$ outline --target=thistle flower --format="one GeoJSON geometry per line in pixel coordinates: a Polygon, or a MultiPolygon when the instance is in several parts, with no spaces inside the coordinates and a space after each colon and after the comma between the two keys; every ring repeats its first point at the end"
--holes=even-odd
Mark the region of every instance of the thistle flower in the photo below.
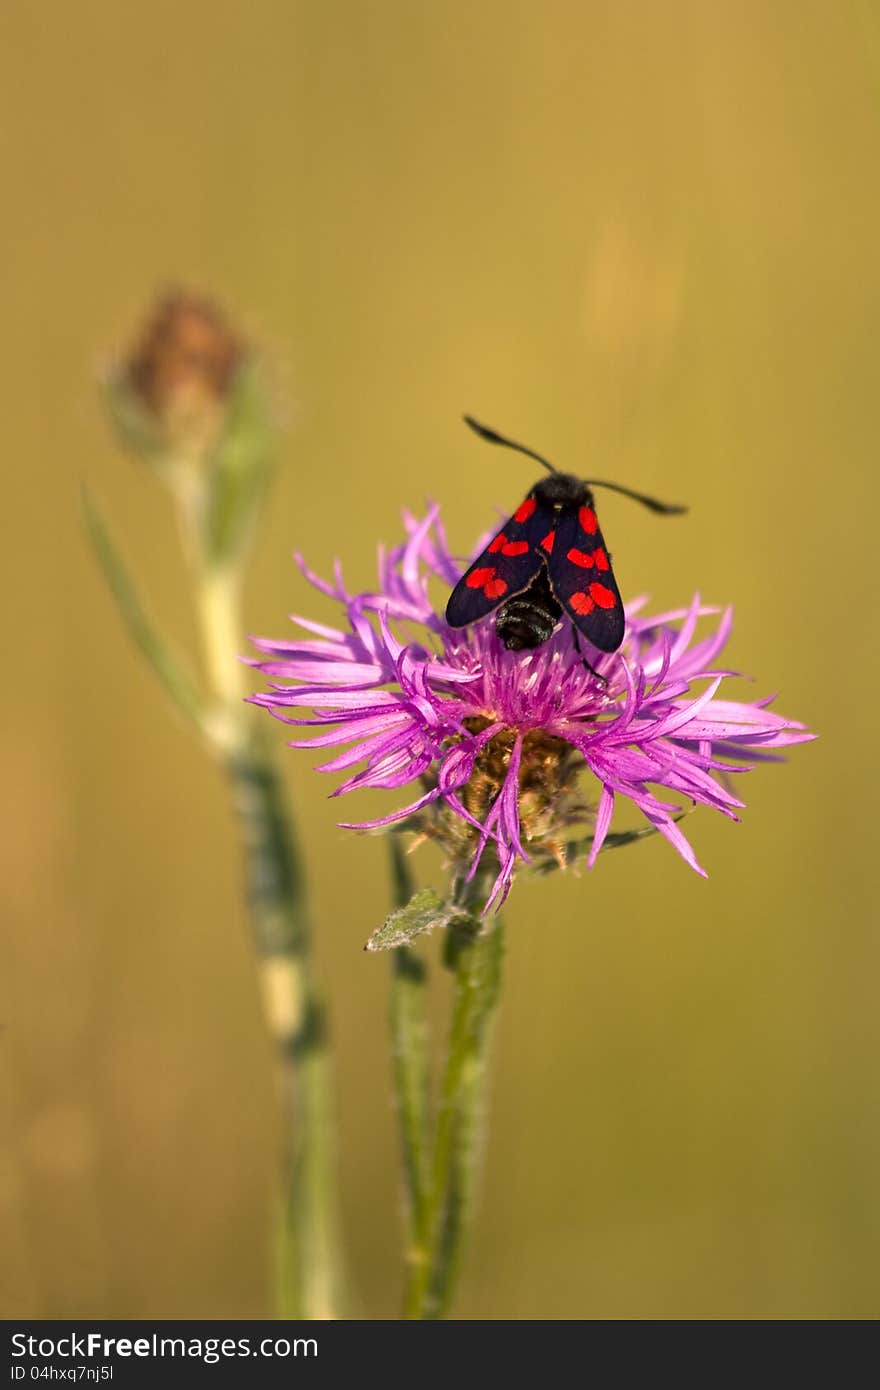
{"type": "Polygon", "coordinates": [[[717,697],[723,678],[737,673],[714,666],[731,632],[732,612],[702,606],[697,595],[687,609],[641,617],[644,599],[628,606],[626,633],[620,652],[590,657],[596,673],[584,668],[566,622],[539,648],[515,653],[501,646],[491,617],[465,630],[450,630],[428,596],[432,577],[452,587],[463,573],[448,548],[436,506],[420,521],[405,513],[406,542],[387,554],[380,550],[378,590],[354,595],[347,590],[338,564],[332,584],[318,578],[296,557],[309,583],[342,605],[346,627],[334,628],[294,615],[293,620],[308,636],[290,641],[252,639],[262,656],[249,662],[272,680],[269,690],[251,698],[286,723],[319,731],[290,742],[295,748],[343,748],[317,770],[349,774],[332,795],[369,787],[419,792],[383,817],[344,826],[373,831],[396,825],[441,842],[460,877],[495,875],[484,909],[505,900],[518,864],[544,869],[561,865],[586,845],[591,868],[607,838],[617,800],[628,799],[696,872],[706,876],[680,826],[681,801],[711,806],[733,820],[743,804],[731,791],[729,775],[776,757],[776,750],[813,738],[804,725],[769,711],[772,697],[746,703],[717,697]],[[697,637],[699,619],[717,616],[713,632],[697,637]],[[572,826],[590,827],[588,841],[571,843],[572,826]]]}

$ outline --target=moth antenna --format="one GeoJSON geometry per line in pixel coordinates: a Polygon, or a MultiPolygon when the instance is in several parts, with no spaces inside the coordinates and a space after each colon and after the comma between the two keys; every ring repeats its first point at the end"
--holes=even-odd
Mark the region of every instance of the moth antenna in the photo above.
{"type": "Polygon", "coordinates": [[[584,481],[591,487],[600,486],[617,492],[639,502],[656,513],[671,515],[682,514],[688,512],[688,507],[680,504],[669,504],[617,484],[605,481],[588,479],[584,481]]]}
{"type": "MultiPolygon", "coordinates": [[[[479,422],[469,414],[464,414],[463,420],[475,433],[488,442],[515,450],[537,461],[551,473],[558,473],[557,469],[544,457],[528,447],[504,436],[479,422]]],[[[588,486],[600,486],[617,492],[639,502],[656,513],[669,515],[686,514],[688,507],[678,504],[670,504],[615,483],[601,480],[585,480],[588,486]]]]}
{"type": "Polygon", "coordinates": [[[463,420],[469,427],[485,441],[513,449],[537,461],[551,473],[559,472],[548,460],[533,450],[502,435],[477,421],[475,418],[465,413],[463,420]]]}

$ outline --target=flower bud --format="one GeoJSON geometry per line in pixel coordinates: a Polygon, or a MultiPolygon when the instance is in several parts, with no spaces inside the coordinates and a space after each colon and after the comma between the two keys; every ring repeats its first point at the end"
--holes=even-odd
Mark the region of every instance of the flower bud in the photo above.
{"type": "Polygon", "coordinates": [[[124,444],[154,467],[175,495],[188,534],[207,565],[237,564],[247,547],[274,465],[275,417],[260,360],[212,301],[187,290],[173,290],[158,300],[130,354],[111,372],[106,384],[108,402],[115,426],[124,444]]]}
{"type": "Polygon", "coordinates": [[[142,455],[169,455],[182,451],[192,456],[204,453],[218,440],[236,380],[248,353],[243,341],[233,330],[218,307],[207,298],[181,288],[160,297],[127,359],[112,373],[109,387],[114,417],[126,442],[142,455]]]}

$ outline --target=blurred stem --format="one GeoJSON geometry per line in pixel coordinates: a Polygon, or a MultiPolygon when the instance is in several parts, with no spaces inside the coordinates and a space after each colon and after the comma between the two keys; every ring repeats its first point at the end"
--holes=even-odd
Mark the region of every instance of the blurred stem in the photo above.
{"type": "MultiPolygon", "coordinates": [[[[406,1232],[405,1261],[408,1287],[420,1277],[425,1264],[428,1236],[428,1194],[430,1182],[430,1071],[427,1014],[427,969],[419,955],[411,947],[403,946],[393,951],[391,964],[390,1014],[394,1087],[401,1145],[406,1207],[406,1232]]],[[[411,899],[415,890],[400,837],[393,834],[387,836],[395,906],[402,907],[411,899]]]]}
{"type": "Polygon", "coordinates": [[[199,543],[198,527],[189,524],[197,513],[188,501],[179,507],[188,535],[196,588],[196,606],[206,674],[215,706],[208,722],[208,738],[228,774],[244,843],[248,907],[266,1020],[274,1048],[282,1131],[280,1239],[278,1252],[279,1314],[291,1318],[325,1319],[338,1317],[344,1292],[335,1182],[330,1069],[324,1016],[315,983],[310,948],[311,933],[301,855],[279,774],[245,703],[241,661],[240,581],[238,569],[209,564],[199,543]]]}
{"type": "Polygon", "coordinates": [[[196,596],[207,678],[214,697],[244,724],[247,712],[242,704],[245,694],[241,656],[242,631],[240,623],[240,576],[236,568],[229,565],[203,569],[200,573],[196,596]]]}
{"type": "Polygon", "coordinates": [[[331,1078],[324,1015],[314,982],[309,948],[310,930],[305,903],[301,860],[284,803],[284,792],[275,768],[253,734],[227,761],[245,847],[248,901],[266,1022],[274,1044],[282,1130],[282,1180],[278,1259],[280,1313],[285,1317],[319,1319],[338,1317],[343,1292],[338,1219],[335,1197],[335,1153],[332,1138],[331,1078]]]}
{"type": "Polygon", "coordinates": [[[454,1291],[473,1204],[480,1157],[480,1127],[483,1117],[491,1027],[499,995],[503,949],[503,928],[498,918],[489,925],[477,915],[479,910],[472,899],[462,906],[462,915],[448,930],[445,961],[454,974],[451,1026],[435,1135],[433,1159],[425,1205],[424,1229],[418,1259],[410,1261],[410,1278],[405,1297],[405,1316],[410,1319],[436,1319],[446,1315],[454,1291]]]}

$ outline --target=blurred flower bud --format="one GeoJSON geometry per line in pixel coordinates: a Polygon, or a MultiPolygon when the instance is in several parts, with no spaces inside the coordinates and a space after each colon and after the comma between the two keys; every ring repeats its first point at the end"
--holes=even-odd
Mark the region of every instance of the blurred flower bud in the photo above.
{"type": "Polygon", "coordinates": [[[159,300],[127,359],[113,372],[109,384],[114,417],[126,442],[140,453],[203,452],[215,442],[222,428],[226,407],[248,350],[216,305],[206,298],[183,289],[170,291],[159,300]]]}
{"type": "Polygon", "coordinates": [[[172,418],[196,414],[208,404],[225,399],[244,351],[241,341],[228,325],[219,309],[207,299],[186,291],[173,291],[160,301],[129,361],[128,376],[132,388],[148,408],[160,417],[172,418]]]}
{"type": "Polygon", "coordinates": [[[271,472],[273,420],[257,357],[214,302],[189,290],[175,289],[160,297],[129,354],[112,369],[106,381],[107,398],[114,424],[124,444],[159,470],[186,509],[189,528],[198,530],[201,552],[210,563],[226,563],[243,549],[271,472]]]}

